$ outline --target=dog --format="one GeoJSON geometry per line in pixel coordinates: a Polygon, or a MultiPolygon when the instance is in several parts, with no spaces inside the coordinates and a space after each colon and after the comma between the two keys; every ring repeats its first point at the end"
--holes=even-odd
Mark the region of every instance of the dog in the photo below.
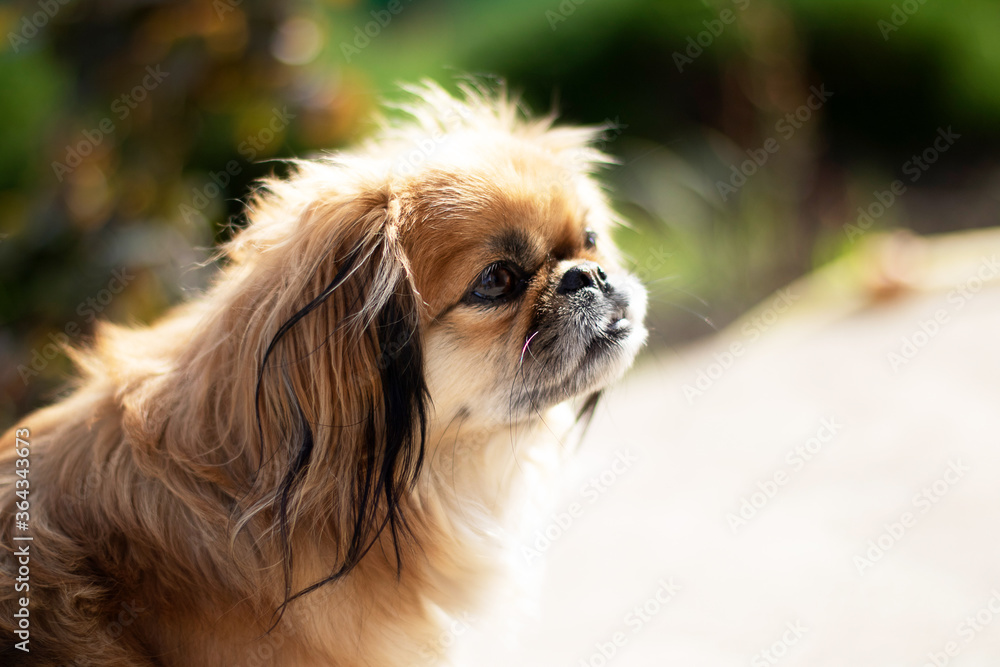
{"type": "Polygon", "coordinates": [[[220,251],[221,272],[208,290],[145,329],[100,324],[89,347],[69,351],[81,374],[67,398],[25,417],[6,435],[0,467],[0,622],[5,664],[136,666],[300,665],[449,665],[448,643],[439,638],[454,620],[488,603],[497,582],[516,575],[517,536],[569,449],[576,411],[591,410],[600,391],[624,373],[645,341],[646,290],[621,267],[609,235],[618,220],[594,174],[611,160],[592,146],[604,128],[556,127],[553,116],[531,117],[505,89],[465,82],[456,96],[428,81],[412,87],[367,143],[352,151],[292,162],[290,176],[266,180],[247,201],[247,222],[220,251]]]}

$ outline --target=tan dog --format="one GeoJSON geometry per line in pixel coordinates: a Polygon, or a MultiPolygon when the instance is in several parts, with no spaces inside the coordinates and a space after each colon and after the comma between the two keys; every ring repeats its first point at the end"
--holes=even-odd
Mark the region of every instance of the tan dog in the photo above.
{"type": "Polygon", "coordinates": [[[30,664],[157,665],[376,665],[443,664],[440,634],[460,613],[475,609],[509,561],[535,466],[561,449],[567,422],[557,414],[568,399],[591,396],[623,373],[644,341],[645,292],[635,279],[616,268],[607,232],[614,217],[591,173],[606,158],[587,146],[599,129],[552,128],[551,119],[527,120],[509,98],[466,87],[460,100],[427,83],[406,108],[409,120],[386,125],[377,138],[358,151],[298,164],[291,179],[269,181],[248,205],[249,224],[224,247],[225,266],[212,290],[146,329],[100,326],[92,349],[72,353],[84,375],[69,398],[20,420],[27,444],[16,451],[14,430],[5,435],[0,471],[2,509],[0,608],[4,658],[30,664]],[[29,544],[30,590],[14,591],[19,564],[12,552],[29,544]],[[30,654],[16,649],[21,597],[28,598],[30,654]],[[15,490],[28,486],[29,530],[15,526],[15,490]],[[29,474],[16,476],[16,458],[29,458],[29,474]]]}

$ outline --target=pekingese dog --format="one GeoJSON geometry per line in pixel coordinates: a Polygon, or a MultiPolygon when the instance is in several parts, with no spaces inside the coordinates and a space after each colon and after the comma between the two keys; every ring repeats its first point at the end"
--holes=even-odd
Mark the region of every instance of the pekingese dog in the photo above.
{"type": "Polygon", "coordinates": [[[546,485],[545,470],[565,448],[567,406],[587,408],[601,389],[624,373],[644,341],[645,290],[617,265],[608,232],[616,219],[592,173],[608,159],[590,145],[602,128],[553,127],[551,117],[529,120],[506,93],[468,84],[457,99],[429,82],[411,90],[398,121],[386,121],[375,139],[356,151],[295,163],[292,177],[266,182],[247,204],[248,224],[225,246],[219,278],[209,291],[146,329],[101,325],[90,348],[71,352],[83,375],[69,398],[23,418],[5,437],[0,468],[0,632],[4,664],[217,667],[221,665],[401,666],[449,664],[447,630],[484,602],[496,580],[518,569],[511,557],[535,487],[546,485]]]}

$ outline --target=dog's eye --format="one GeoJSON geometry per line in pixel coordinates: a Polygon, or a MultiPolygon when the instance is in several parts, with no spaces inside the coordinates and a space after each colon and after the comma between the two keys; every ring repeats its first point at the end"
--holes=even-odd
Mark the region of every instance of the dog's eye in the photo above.
{"type": "Polygon", "coordinates": [[[592,249],[596,246],[597,238],[597,234],[592,230],[587,229],[585,233],[585,238],[584,245],[587,250],[592,249]]]}
{"type": "Polygon", "coordinates": [[[476,284],[472,288],[471,295],[479,300],[492,301],[511,296],[522,287],[523,282],[511,267],[503,263],[494,263],[483,270],[476,284]]]}

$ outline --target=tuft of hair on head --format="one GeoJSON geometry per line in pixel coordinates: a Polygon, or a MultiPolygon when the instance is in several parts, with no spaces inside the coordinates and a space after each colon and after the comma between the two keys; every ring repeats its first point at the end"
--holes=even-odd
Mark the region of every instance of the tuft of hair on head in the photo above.
{"type": "Polygon", "coordinates": [[[362,145],[362,152],[374,155],[384,155],[394,149],[405,150],[431,138],[435,139],[448,135],[473,134],[478,137],[494,135],[527,140],[560,156],[568,164],[585,173],[593,173],[606,165],[616,164],[617,160],[596,148],[612,132],[616,131],[616,123],[609,121],[597,125],[555,126],[558,112],[555,108],[544,114],[533,114],[519,93],[513,93],[503,79],[470,76],[458,79],[457,94],[452,94],[435,81],[423,79],[417,84],[398,84],[403,96],[384,100],[381,106],[385,110],[374,118],[376,130],[362,145]]]}

